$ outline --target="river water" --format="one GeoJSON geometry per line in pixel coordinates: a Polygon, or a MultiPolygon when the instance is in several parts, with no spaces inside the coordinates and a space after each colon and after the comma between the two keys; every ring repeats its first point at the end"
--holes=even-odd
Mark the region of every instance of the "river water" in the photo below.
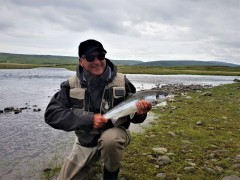
{"type": "MultiPolygon", "coordinates": [[[[51,97],[60,87],[60,83],[64,81],[74,74],[75,72],[60,68],[37,68],[33,69],[28,69],[0,70],[0,110],[2,110],[6,107],[22,108],[24,107],[28,108],[18,114],[10,113],[4,113],[0,114],[0,179],[8,180],[15,179],[39,179],[42,170],[57,163],[61,163],[72,147],[73,142],[75,137],[73,132],[66,132],[54,129],[45,124],[44,119],[44,111],[51,97]],[[35,109],[41,109],[41,111],[35,112],[32,110],[35,109]]],[[[148,89],[156,86],[156,84],[184,84],[188,85],[192,84],[211,85],[216,86],[222,84],[232,83],[234,78],[240,78],[233,76],[208,76],[186,75],[138,75],[130,74],[126,77],[135,85],[138,90],[143,89],[148,89]]],[[[130,130],[135,131],[135,129],[133,125],[130,130]]]]}

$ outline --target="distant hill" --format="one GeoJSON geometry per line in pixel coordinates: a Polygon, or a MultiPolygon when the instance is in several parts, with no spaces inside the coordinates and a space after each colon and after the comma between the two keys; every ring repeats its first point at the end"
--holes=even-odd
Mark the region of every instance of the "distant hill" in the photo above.
{"type": "Polygon", "coordinates": [[[227,63],[218,61],[205,61],[187,60],[160,60],[162,61],[157,61],[145,62],[137,64],[135,65],[142,66],[167,66],[171,67],[176,66],[220,66],[235,67],[240,66],[240,65],[231,63],[227,63]]]}
{"type": "MultiPolygon", "coordinates": [[[[78,61],[78,57],[66,56],[43,55],[36,55],[16,54],[4,53],[0,53],[0,63],[6,62],[9,63],[31,64],[76,64],[78,61]]],[[[113,60],[111,59],[113,63],[119,66],[121,65],[124,66],[130,65],[145,66],[224,66],[233,67],[240,66],[240,65],[235,64],[216,61],[205,61],[185,60],[165,60],[157,61],[145,62],[138,60],[113,60]]]]}
{"type": "Polygon", "coordinates": [[[77,57],[60,56],[44,55],[34,55],[16,54],[4,53],[0,53],[0,62],[16,63],[33,64],[76,64],[77,60],[78,60],[77,57]]]}
{"type": "MultiPolygon", "coordinates": [[[[19,54],[1,53],[0,54],[0,63],[6,62],[9,63],[31,64],[76,64],[78,61],[78,57],[64,56],[43,55],[33,55],[19,54]]],[[[144,61],[130,60],[112,60],[114,64],[119,65],[132,65],[141,63],[144,61]]]]}

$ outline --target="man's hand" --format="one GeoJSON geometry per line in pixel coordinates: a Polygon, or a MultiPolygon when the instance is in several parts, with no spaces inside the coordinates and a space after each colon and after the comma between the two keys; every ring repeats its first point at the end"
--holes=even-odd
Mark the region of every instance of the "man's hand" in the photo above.
{"type": "Polygon", "coordinates": [[[94,114],[93,121],[93,127],[96,129],[103,127],[105,124],[106,123],[108,122],[108,119],[105,118],[101,115],[103,114],[94,114]]]}
{"type": "Polygon", "coordinates": [[[151,102],[143,100],[141,100],[136,103],[137,109],[137,110],[136,114],[143,115],[141,114],[146,114],[147,113],[151,110],[152,106],[151,102]]]}

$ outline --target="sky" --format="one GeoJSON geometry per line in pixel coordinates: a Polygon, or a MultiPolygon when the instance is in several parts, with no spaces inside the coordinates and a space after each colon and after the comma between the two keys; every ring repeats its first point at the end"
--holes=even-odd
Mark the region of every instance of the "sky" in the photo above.
{"type": "Polygon", "coordinates": [[[89,39],[95,39],[101,42],[107,51],[107,57],[110,59],[123,60],[139,60],[144,61],[167,60],[203,60],[220,61],[240,64],[240,0],[129,0],[71,0],[0,0],[0,52],[23,54],[57,55],[68,56],[78,56],[78,46],[80,42],[89,39]]]}

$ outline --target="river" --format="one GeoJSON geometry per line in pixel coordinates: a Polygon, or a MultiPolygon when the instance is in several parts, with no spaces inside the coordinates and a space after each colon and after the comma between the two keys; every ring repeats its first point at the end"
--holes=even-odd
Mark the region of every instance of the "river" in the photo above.
{"type": "MultiPolygon", "coordinates": [[[[20,114],[8,113],[0,113],[0,179],[8,180],[15,179],[38,179],[42,170],[54,164],[57,159],[61,163],[70,150],[75,137],[73,132],[66,132],[54,129],[48,126],[44,121],[44,111],[53,94],[57,92],[60,87],[60,83],[64,81],[75,72],[60,68],[37,68],[33,69],[5,69],[0,70],[0,110],[11,106],[17,108],[27,107],[20,114]],[[41,111],[33,112],[34,107],[36,109],[41,109],[41,111]]],[[[148,89],[156,86],[156,84],[192,84],[211,85],[216,86],[222,84],[232,83],[234,79],[240,77],[232,76],[209,76],[187,75],[144,75],[128,74],[127,77],[135,85],[138,90],[143,89],[148,89]]],[[[130,128],[134,131],[134,125],[130,128]]]]}

